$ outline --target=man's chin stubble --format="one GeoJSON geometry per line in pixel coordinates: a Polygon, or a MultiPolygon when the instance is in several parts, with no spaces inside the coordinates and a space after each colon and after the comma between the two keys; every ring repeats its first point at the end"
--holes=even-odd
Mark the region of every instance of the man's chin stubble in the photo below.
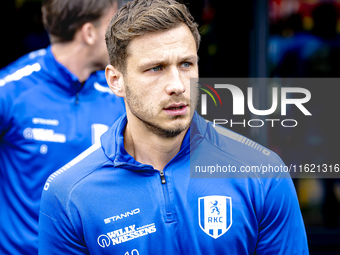
{"type": "MultiPolygon", "coordinates": [[[[144,120],[138,116],[134,114],[146,127],[149,131],[153,133],[162,138],[172,138],[176,137],[182,133],[183,131],[187,129],[190,124],[187,126],[183,128],[165,129],[157,125],[144,120]]],[[[183,117],[185,116],[174,116],[170,118],[173,119],[185,118],[183,117]]]]}

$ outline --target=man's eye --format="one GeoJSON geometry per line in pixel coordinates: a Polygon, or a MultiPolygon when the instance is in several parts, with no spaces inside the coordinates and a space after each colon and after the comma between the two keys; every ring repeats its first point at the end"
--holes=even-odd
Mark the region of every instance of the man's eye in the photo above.
{"type": "Polygon", "coordinates": [[[157,66],[153,68],[149,69],[149,70],[154,72],[161,71],[162,70],[162,66],[158,65],[160,66],[157,66]]]}
{"type": "Polygon", "coordinates": [[[184,64],[183,62],[181,66],[186,68],[190,67],[191,63],[187,62],[184,62],[184,64]]]}

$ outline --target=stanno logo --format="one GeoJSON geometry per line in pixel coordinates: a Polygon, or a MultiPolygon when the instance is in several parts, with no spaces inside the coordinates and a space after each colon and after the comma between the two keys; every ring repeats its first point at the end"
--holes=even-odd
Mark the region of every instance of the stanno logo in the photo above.
{"type": "Polygon", "coordinates": [[[100,235],[97,239],[98,244],[103,248],[108,247],[112,244],[113,245],[114,245],[126,242],[146,235],[151,234],[157,231],[157,230],[154,223],[152,223],[147,225],[137,228],[133,225],[110,232],[109,233],[100,235]]]}
{"type": "Polygon", "coordinates": [[[48,125],[57,126],[59,125],[59,121],[56,119],[49,119],[37,118],[33,118],[32,121],[32,123],[37,124],[48,125]]]}
{"type": "Polygon", "coordinates": [[[118,215],[108,218],[104,219],[105,224],[121,219],[125,218],[126,217],[132,216],[132,215],[140,213],[140,209],[138,208],[135,209],[130,211],[131,212],[126,212],[123,214],[118,215]]]}
{"type": "Polygon", "coordinates": [[[230,228],[232,224],[232,201],[231,197],[221,196],[207,196],[198,198],[198,215],[199,225],[202,230],[208,235],[216,239],[226,233],[230,228]]]}

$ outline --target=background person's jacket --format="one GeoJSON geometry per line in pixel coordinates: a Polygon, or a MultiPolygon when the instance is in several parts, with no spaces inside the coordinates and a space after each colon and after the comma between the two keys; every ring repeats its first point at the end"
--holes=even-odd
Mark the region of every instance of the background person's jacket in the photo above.
{"type": "Polygon", "coordinates": [[[264,175],[260,173],[222,172],[231,166],[239,170],[249,166],[284,166],[282,161],[276,154],[245,138],[226,129],[218,128],[220,132],[195,113],[191,126],[184,139],[179,152],[164,168],[164,176],[151,166],[139,163],[125,151],[123,135],[127,121],[126,116],[122,116],[101,138],[101,143],[92,147],[48,178],[43,192],[39,224],[39,251],[41,255],[60,254],[212,254],[276,254],[308,254],[308,249],[305,230],[295,190],[288,173],[278,172],[264,175]],[[221,167],[220,173],[215,176],[211,166],[221,167]],[[211,172],[204,172],[204,166],[209,168],[211,172]],[[199,174],[197,166],[202,168],[199,174]]]}
{"type": "Polygon", "coordinates": [[[48,176],[92,145],[109,126],[125,112],[123,100],[113,95],[107,85],[103,71],[93,73],[84,83],[80,83],[77,77],[56,61],[49,47],[26,55],[0,71],[0,254],[38,254],[38,221],[41,193],[48,176]]]}

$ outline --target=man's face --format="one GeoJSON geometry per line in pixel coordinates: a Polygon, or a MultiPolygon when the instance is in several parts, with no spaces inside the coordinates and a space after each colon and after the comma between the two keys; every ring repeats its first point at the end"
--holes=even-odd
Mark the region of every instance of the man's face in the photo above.
{"type": "Polygon", "coordinates": [[[197,51],[195,41],[191,32],[185,24],[167,31],[148,34],[132,40],[127,50],[129,54],[127,61],[126,73],[123,75],[124,81],[125,96],[124,97],[127,104],[127,111],[131,113],[129,116],[144,124],[149,130],[162,137],[172,137],[176,136],[189,127],[197,102],[197,95],[190,99],[190,78],[198,78],[198,62],[197,51]]]}

